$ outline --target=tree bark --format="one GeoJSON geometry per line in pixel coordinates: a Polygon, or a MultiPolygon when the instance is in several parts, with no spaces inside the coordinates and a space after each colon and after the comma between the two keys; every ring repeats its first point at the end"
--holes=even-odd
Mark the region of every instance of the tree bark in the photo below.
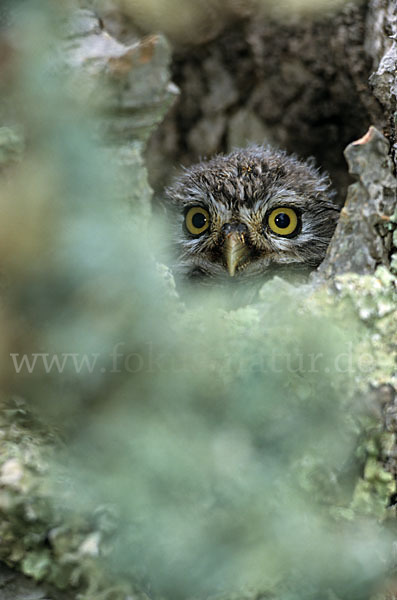
{"type": "Polygon", "coordinates": [[[393,92],[393,42],[389,36],[393,35],[395,2],[348,3],[336,14],[290,19],[284,22],[263,16],[241,19],[237,26],[230,26],[214,40],[195,47],[175,47],[172,78],[182,91],[180,97],[153,138],[148,155],[154,186],[160,189],[169,179],[169,164],[189,164],[203,157],[249,143],[273,143],[304,157],[314,156],[318,164],[329,172],[343,204],[349,179],[343,153],[345,146],[364,135],[370,125],[376,126],[394,143],[395,126],[392,120],[395,103],[393,92]]]}

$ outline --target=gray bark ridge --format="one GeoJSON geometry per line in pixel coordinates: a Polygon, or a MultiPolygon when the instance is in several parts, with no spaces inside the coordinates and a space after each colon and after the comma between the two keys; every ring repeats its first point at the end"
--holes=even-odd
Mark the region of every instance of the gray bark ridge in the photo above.
{"type": "Polygon", "coordinates": [[[325,259],[317,272],[319,277],[330,280],[336,276],[348,272],[360,274],[369,274],[374,272],[377,266],[382,265],[390,267],[393,248],[393,231],[395,227],[393,214],[396,207],[397,182],[393,172],[393,164],[389,154],[390,145],[384,135],[372,126],[363,137],[347,146],[345,153],[350,173],[358,180],[349,186],[346,202],[341,212],[340,218],[325,259]]]}

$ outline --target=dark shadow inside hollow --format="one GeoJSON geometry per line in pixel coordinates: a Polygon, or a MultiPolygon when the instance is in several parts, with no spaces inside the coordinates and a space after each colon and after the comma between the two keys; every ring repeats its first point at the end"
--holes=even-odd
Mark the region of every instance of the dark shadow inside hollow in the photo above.
{"type": "Polygon", "coordinates": [[[346,145],[364,134],[371,123],[382,127],[382,112],[369,87],[370,66],[364,50],[366,7],[348,3],[336,14],[323,14],[314,18],[295,18],[286,23],[258,16],[240,20],[213,39],[200,45],[175,47],[171,78],[180,87],[181,95],[151,140],[148,151],[148,159],[151,182],[158,195],[181,165],[188,166],[203,158],[253,143],[271,143],[303,158],[313,156],[317,165],[329,173],[341,204],[344,200],[347,186],[350,181],[343,152],[346,145]]]}

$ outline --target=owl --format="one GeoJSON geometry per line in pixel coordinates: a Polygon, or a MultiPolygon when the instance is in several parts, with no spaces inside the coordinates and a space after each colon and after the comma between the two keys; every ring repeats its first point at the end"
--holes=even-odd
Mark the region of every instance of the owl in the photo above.
{"type": "Polygon", "coordinates": [[[173,267],[176,278],[210,284],[231,282],[235,284],[256,281],[261,282],[276,274],[282,276],[292,273],[308,273],[321,263],[334,231],[339,211],[327,176],[319,172],[310,161],[305,162],[271,147],[257,146],[233,151],[227,155],[219,155],[188,168],[166,191],[166,203],[172,229],[173,267]]]}

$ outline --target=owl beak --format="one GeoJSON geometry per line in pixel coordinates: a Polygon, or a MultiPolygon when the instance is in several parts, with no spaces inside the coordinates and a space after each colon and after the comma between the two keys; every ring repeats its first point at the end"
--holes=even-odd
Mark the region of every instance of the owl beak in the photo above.
{"type": "Polygon", "coordinates": [[[235,275],[236,268],[242,263],[249,253],[243,234],[235,231],[228,234],[225,239],[223,250],[224,258],[228,272],[231,277],[235,275]]]}

